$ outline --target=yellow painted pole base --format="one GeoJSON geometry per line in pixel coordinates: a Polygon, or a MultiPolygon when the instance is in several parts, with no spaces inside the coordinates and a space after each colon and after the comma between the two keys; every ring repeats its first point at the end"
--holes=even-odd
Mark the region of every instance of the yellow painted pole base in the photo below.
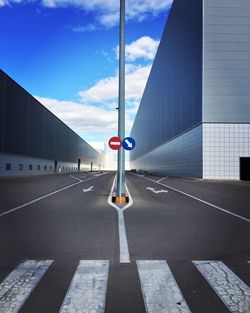
{"type": "Polygon", "coordinates": [[[117,197],[116,196],[115,203],[120,204],[118,203],[126,204],[127,202],[126,201],[126,197],[117,197]]]}

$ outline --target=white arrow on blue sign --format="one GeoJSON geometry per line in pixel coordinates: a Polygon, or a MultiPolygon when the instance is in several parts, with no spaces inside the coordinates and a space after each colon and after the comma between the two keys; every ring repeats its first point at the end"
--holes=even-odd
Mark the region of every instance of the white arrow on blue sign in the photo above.
{"type": "Polygon", "coordinates": [[[125,150],[132,150],[134,149],[136,144],[135,140],[131,137],[127,137],[123,139],[122,145],[125,150]]]}

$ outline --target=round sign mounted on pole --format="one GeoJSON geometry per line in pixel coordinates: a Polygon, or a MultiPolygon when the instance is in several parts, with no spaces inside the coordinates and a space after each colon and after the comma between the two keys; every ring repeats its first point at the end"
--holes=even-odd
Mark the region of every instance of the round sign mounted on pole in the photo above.
{"type": "Polygon", "coordinates": [[[123,140],[122,145],[125,150],[132,150],[134,149],[136,144],[135,140],[131,137],[127,137],[123,140]]]}
{"type": "Polygon", "coordinates": [[[109,147],[113,150],[119,150],[121,148],[122,142],[120,138],[118,137],[112,137],[111,139],[110,137],[109,143],[109,147]]]}

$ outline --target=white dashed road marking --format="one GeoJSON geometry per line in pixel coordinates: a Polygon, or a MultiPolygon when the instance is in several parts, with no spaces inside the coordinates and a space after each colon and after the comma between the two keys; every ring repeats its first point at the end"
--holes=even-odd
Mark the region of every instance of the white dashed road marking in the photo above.
{"type": "Polygon", "coordinates": [[[144,301],[147,313],[191,313],[191,312],[176,282],[166,261],[137,261],[137,265],[144,301]]]}
{"type": "Polygon", "coordinates": [[[81,260],[79,264],[76,271],[69,288],[59,313],[104,313],[105,309],[105,305],[107,285],[108,277],[109,265],[109,261],[85,261],[81,260]]]}
{"type": "Polygon", "coordinates": [[[193,261],[194,264],[207,281],[225,304],[232,313],[250,313],[250,288],[237,276],[221,261],[193,261]]]}
{"type": "Polygon", "coordinates": [[[14,313],[18,312],[24,303],[45,273],[53,262],[52,260],[39,261],[31,260],[27,260],[19,265],[16,269],[11,272],[0,285],[0,313],[14,313]]]}

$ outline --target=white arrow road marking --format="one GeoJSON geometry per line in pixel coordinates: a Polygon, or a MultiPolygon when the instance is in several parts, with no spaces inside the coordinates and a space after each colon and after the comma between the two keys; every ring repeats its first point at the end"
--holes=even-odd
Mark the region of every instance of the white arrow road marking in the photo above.
{"type": "MultiPolygon", "coordinates": [[[[82,180],[75,183],[67,186],[60,189],[44,195],[40,197],[23,204],[9,210],[2,213],[0,213],[0,218],[3,216],[7,215],[16,211],[20,209],[30,205],[39,201],[43,199],[51,196],[55,194],[68,189],[81,183],[94,179],[98,178],[96,177],[91,177],[82,181],[82,180]]],[[[102,175],[104,175],[108,173],[106,172],[97,176],[99,177],[102,175]]]]}
{"type": "Polygon", "coordinates": [[[111,145],[117,145],[117,146],[121,144],[120,142],[110,142],[111,145]]]}
{"type": "Polygon", "coordinates": [[[133,144],[127,139],[126,138],[125,142],[129,148],[132,148],[133,146],[133,144]]]}
{"type": "Polygon", "coordinates": [[[174,188],[161,182],[153,180],[153,179],[148,178],[138,175],[137,176],[142,178],[146,180],[148,180],[160,185],[168,188],[174,191],[179,193],[196,200],[207,205],[212,207],[227,214],[231,215],[235,217],[245,221],[246,222],[250,223],[250,219],[239,215],[227,210],[220,207],[209,202],[203,200],[194,196],[177,189],[174,188]]]}
{"type": "Polygon", "coordinates": [[[39,261],[31,260],[27,260],[22,263],[8,275],[5,279],[0,285],[0,313],[17,313],[45,273],[53,262],[52,260],[44,260],[39,261]]]}
{"type": "Polygon", "coordinates": [[[83,189],[83,192],[89,192],[93,190],[94,186],[92,186],[87,189],[83,189]]]}
{"type": "Polygon", "coordinates": [[[166,190],[155,190],[155,188],[149,187],[145,188],[148,190],[150,190],[156,194],[161,193],[168,193],[168,191],[166,190]]]}

